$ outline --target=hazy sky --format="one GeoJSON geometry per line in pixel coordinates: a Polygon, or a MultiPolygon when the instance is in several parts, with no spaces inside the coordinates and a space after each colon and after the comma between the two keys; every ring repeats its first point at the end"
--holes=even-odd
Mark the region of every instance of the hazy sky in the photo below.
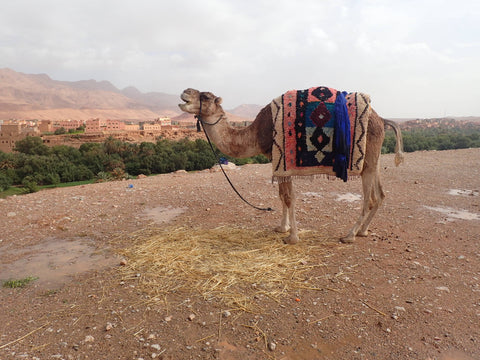
{"type": "Polygon", "coordinates": [[[371,95],[373,105],[383,117],[424,117],[480,115],[480,0],[308,0],[185,0],[179,1],[167,0],[83,0],[79,1],[53,0],[16,0],[3,2],[0,11],[0,66],[26,73],[45,73],[56,80],[108,80],[121,89],[132,84],[143,92],[154,91],[176,94],[189,87],[212,92],[223,97],[226,110],[245,103],[262,105],[288,90],[322,85],[348,91],[362,91],[371,95]]]}

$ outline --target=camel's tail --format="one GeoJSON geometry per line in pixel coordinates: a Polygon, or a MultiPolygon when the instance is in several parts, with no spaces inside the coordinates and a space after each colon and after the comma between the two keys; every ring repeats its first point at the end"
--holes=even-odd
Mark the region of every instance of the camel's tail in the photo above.
{"type": "Polygon", "coordinates": [[[398,166],[403,162],[404,162],[403,143],[403,139],[402,134],[400,128],[397,123],[393,121],[385,119],[383,119],[385,125],[392,127],[394,131],[396,136],[395,154],[395,165],[398,166]]]}

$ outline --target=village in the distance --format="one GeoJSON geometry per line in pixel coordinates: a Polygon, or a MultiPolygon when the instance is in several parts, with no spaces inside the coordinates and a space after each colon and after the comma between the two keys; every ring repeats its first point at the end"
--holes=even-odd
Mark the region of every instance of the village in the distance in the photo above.
{"type": "Polygon", "coordinates": [[[102,142],[105,138],[110,136],[127,141],[137,142],[138,141],[152,141],[159,137],[173,138],[180,137],[196,137],[194,129],[195,125],[193,121],[174,122],[168,117],[164,117],[148,121],[135,123],[119,120],[101,119],[97,118],[84,120],[0,120],[0,151],[6,152],[10,152],[14,150],[16,142],[28,136],[41,136],[45,145],[51,146],[60,145],[79,146],[83,143],[88,142],[102,142]]]}

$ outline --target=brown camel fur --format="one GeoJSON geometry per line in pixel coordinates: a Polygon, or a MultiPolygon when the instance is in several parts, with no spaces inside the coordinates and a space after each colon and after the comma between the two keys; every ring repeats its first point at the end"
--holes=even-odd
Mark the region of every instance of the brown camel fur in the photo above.
{"type": "MultiPolygon", "coordinates": [[[[208,136],[221,152],[230,156],[241,158],[264,154],[271,159],[273,140],[273,124],[272,113],[270,104],[263,108],[250,126],[242,128],[234,128],[229,124],[221,105],[222,99],[209,92],[200,92],[194,89],[187,89],[180,95],[184,103],[179,105],[182,111],[200,116],[204,128],[208,136]]],[[[394,129],[397,141],[395,162],[397,166],[403,161],[403,146],[401,133],[397,124],[389,120],[383,119],[372,109],[370,113],[368,125],[366,151],[362,172],[363,202],[361,213],[357,221],[347,235],[340,240],[345,243],[352,243],[356,236],[367,236],[369,225],[385,196],[381,184],[379,170],[379,158],[385,134],[385,125],[389,125],[394,129]]],[[[279,195],[282,202],[282,216],[281,225],[274,230],[281,232],[290,232],[285,242],[291,244],[298,242],[298,233],[295,218],[295,197],[291,179],[284,182],[279,183],[279,195]]]]}

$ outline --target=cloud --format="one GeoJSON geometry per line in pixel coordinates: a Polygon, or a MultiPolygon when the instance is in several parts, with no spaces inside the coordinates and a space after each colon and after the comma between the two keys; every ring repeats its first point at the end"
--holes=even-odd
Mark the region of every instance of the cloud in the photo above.
{"type": "Polygon", "coordinates": [[[226,108],[245,103],[265,103],[289,89],[325,85],[349,91],[359,90],[370,93],[378,109],[386,116],[395,117],[444,115],[445,103],[453,115],[480,115],[480,105],[469,96],[461,96],[456,93],[480,93],[477,65],[480,60],[480,47],[478,42],[480,7],[478,1],[412,0],[398,1],[358,0],[319,1],[247,0],[240,2],[232,0],[218,0],[167,2],[113,0],[70,2],[55,0],[18,0],[4,4],[0,17],[0,63],[15,70],[30,73],[46,73],[58,80],[75,80],[86,79],[109,80],[119,87],[133,85],[144,91],[179,93],[186,87],[194,87],[214,92],[223,97],[226,108]],[[424,98],[426,93],[435,94],[436,101],[411,101],[424,98]],[[439,91],[448,86],[452,91],[439,91]],[[398,104],[413,103],[408,107],[398,104]]]}

